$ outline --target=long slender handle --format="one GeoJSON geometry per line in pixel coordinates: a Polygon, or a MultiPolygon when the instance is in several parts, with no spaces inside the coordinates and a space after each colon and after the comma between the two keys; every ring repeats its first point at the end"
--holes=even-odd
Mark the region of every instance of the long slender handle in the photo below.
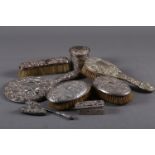
{"type": "Polygon", "coordinates": [[[134,79],[134,78],[127,75],[123,73],[120,73],[118,77],[123,80],[125,80],[130,83],[136,86],[141,89],[149,92],[153,92],[155,89],[150,83],[144,82],[134,79]]]}
{"type": "Polygon", "coordinates": [[[52,89],[58,84],[62,82],[72,80],[76,78],[76,76],[77,78],[79,74],[79,70],[74,70],[70,72],[69,72],[58,78],[51,81],[49,87],[48,88],[48,92],[51,88],[52,89]]]}
{"type": "Polygon", "coordinates": [[[47,109],[46,108],[47,111],[62,117],[69,120],[75,120],[76,118],[71,115],[67,114],[63,112],[53,110],[47,109]]]}
{"type": "Polygon", "coordinates": [[[65,113],[57,111],[54,111],[54,113],[69,120],[75,120],[76,118],[71,115],[69,115],[65,113]]]}

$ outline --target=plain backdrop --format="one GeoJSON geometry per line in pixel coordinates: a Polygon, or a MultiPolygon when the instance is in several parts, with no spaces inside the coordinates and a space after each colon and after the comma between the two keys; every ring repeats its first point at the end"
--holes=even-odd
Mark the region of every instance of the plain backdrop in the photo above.
{"type": "MultiPolygon", "coordinates": [[[[125,129],[132,128],[155,128],[155,112],[154,114],[155,105],[154,101],[155,97],[155,93],[149,94],[134,91],[134,98],[132,102],[124,106],[115,106],[106,104],[105,109],[105,115],[83,116],[78,115],[78,120],[72,121],[68,121],[49,113],[49,116],[40,117],[24,115],[19,112],[19,108],[24,105],[10,102],[3,96],[3,87],[6,82],[17,78],[18,67],[21,62],[33,59],[47,58],[59,56],[69,56],[68,50],[71,46],[78,45],[85,45],[91,47],[91,56],[102,57],[107,60],[108,60],[117,65],[126,73],[139,79],[155,84],[155,80],[154,78],[155,74],[154,70],[155,64],[154,60],[155,58],[155,27],[0,27],[0,85],[1,89],[0,98],[0,128],[46,128],[69,128],[73,129],[84,128],[108,128],[112,129],[121,128],[125,129]]],[[[49,76],[49,78],[54,78],[57,76],[49,76]]]]}

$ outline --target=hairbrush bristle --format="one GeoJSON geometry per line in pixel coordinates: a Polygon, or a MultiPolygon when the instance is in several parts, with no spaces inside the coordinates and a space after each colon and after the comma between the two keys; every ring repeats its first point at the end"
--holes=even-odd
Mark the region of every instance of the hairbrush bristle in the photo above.
{"type": "Polygon", "coordinates": [[[19,71],[18,76],[22,78],[24,77],[31,76],[36,76],[45,75],[52,74],[65,73],[71,70],[71,68],[69,64],[65,64],[61,65],[63,64],[59,65],[45,66],[43,66],[36,68],[25,69],[24,71],[24,69],[19,71]]]}
{"type": "Polygon", "coordinates": [[[97,77],[97,74],[94,73],[89,70],[84,66],[83,65],[82,71],[81,71],[83,75],[84,75],[89,78],[93,80],[97,77]]]}
{"type": "Polygon", "coordinates": [[[123,105],[129,103],[131,100],[132,102],[133,96],[133,94],[131,93],[127,94],[129,95],[123,96],[117,96],[106,94],[98,90],[97,92],[100,98],[107,102],[112,103],[118,105],[123,105]]]}
{"type": "Polygon", "coordinates": [[[58,103],[53,103],[51,102],[48,104],[49,108],[55,109],[60,111],[65,110],[69,110],[73,108],[74,108],[75,104],[77,104],[79,102],[86,101],[84,100],[88,99],[89,95],[90,97],[90,92],[88,93],[87,94],[83,96],[78,99],[63,103],[62,104],[58,103]]]}

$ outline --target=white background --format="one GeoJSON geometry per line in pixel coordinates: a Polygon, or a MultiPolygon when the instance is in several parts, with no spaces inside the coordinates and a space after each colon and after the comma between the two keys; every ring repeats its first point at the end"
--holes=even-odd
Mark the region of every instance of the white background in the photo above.
{"type": "MultiPolygon", "coordinates": [[[[153,0],[92,0],[46,0],[0,0],[0,25],[3,26],[155,26],[155,5],[153,0]]],[[[141,155],[155,155],[154,145],[155,135],[155,130],[0,130],[0,155],[26,155],[31,154],[38,155],[49,154],[58,155],[56,154],[65,155],[103,155],[134,155],[132,154],[141,155]]]]}
{"type": "Polygon", "coordinates": [[[88,25],[95,26],[109,26],[116,25],[120,26],[120,25],[124,26],[125,25],[129,26],[136,25],[154,25],[154,17],[155,9],[154,0],[0,0],[0,21],[1,25],[22,25],[27,26],[31,25],[48,26],[46,25],[53,26],[90,26],[88,25]]]}

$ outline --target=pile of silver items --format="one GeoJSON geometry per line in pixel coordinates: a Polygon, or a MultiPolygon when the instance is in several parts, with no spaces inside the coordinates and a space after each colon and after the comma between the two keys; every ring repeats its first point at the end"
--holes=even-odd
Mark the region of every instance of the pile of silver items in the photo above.
{"type": "MultiPolygon", "coordinates": [[[[41,63],[38,59],[36,62],[34,61],[23,62],[19,67],[20,72],[26,66],[27,71],[29,68],[33,69],[33,66],[38,69],[46,64],[46,73],[51,73],[63,71],[68,71],[63,75],[53,80],[49,78],[38,77],[34,76],[30,76],[11,81],[6,84],[4,88],[4,94],[7,99],[14,102],[25,104],[21,109],[20,107],[20,112],[25,114],[39,116],[43,116],[48,114],[48,112],[52,113],[66,119],[70,120],[74,120],[77,118],[73,115],[69,114],[65,111],[60,111],[56,109],[46,106],[41,102],[47,100],[50,102],[58,102],[58,106],[59,104],[64,102],[68,104],[71,102],[75,105],[69,110],[78,111],[82,115],[104,115],[104,107],[105,103],[103,99],[97,100],[99,99],[90,100],[84,97],[85,93],[82,92],[86,91],[91,97],[91,93],[88,93],[88,89],[91,87],[86,87],[84,82],[78,83],[78,79],[83,80],[84,77],[90,78],[92,80],[92,86],[95,79],[100,76],[107,76],[119,79],[123,81],[126,81],[131,84],[138,87],[140,89],[144,90],[148,92],[153,92],[155,89],[151,84],[145,82],[139,81],[129,76],[124,73],[115,65],[108,61],[98,58],[94,57],[90,57],[90,48],[85,46],[75,46],[69,49],[70,58],[62,57],[65,62],[61,62],[61,66],[59,66],[55,72],[54,68],[57,64],[60,65],[60,58],[56,61],[58,59],[53,58],[51,63],[45,63],[41,63]],[[47,71],[48,67],[52,64],[53,70],[47,71]],[[67,66],[67,68],[63,68],[63,64],[67,66]],[[69,62],[71,62],[71,67],[69,67],[69,62]],[[41,64],[40,66],[36,66],[36,64],[41,64]],[[76,100],[80,98],[84,100],[76,100]],[[67,81],[71,82],[67,84],[67,81]]],[[[106,89],[102,88],[105,90],[109,90],[107,82],[106,84],[106,89]]],[[[119,83],[118,85],[118,91],[119,89],[119,83]]],[[[93,90],[89,90],[90,92],[93,90]]],[[[31,74],[31,72],[28,73],[31,74]]]]}

